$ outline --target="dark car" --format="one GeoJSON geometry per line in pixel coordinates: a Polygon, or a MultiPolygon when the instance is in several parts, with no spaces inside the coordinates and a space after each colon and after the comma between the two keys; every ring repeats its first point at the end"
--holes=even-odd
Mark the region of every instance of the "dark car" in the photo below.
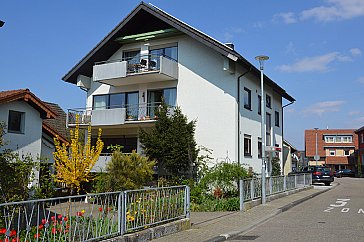
{"type": "Polygon", "coordinates": [[[347,169],[344,169],[336,171],[335,175],[336,177],[340,177],[340,178],[345,176],[348,177],[355,177],[355,172],[353,170],[347,169]]]}
{"type": "Polygon", "coordinates": [[[312,183],[323,183],[327,186],[329,186],[334,180],[334,175],[332,171],[331,172],[331,168],[319,166],[311,166],[307,169],[311,172],[312,172],[312,183]]]}

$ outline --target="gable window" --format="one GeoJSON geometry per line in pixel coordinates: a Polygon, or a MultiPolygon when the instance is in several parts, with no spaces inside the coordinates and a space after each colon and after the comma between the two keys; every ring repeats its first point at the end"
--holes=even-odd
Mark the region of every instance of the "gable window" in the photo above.
{"type": "Polygon", "coordinates": [[[335,141],[334,136],[325,136],[325,142],[328,143],[334,143],[334,139],[335,141]]]}
{"type": "Polygon", "coordinates": [[[261,97],[262,96],[258,95],[258,114],[261,115],[261,97]]]}
{"type": "Polygon", "coordinates": [[[249,135],[245,134],[244,137],[244,156],[250,156],[251,158],[251,135],[249,135]]]}
{"type": "Polygon", "coordinates": [[[352,141],[352,136],[345,136],[341,137],[343,138],[343,143],[351,143],[352,141]]]}
{"type": "Polygon", "coordinates": [[[330,150],[329,153],[330,151],[330,156],[335,156],[336,153],[335,150],[330,150]]]}
{"type": "Polygon", "coordinates": [[[24,133],[24,125],[25,113],[11,110],[9,110],[8,123],[8,132],[11,133],[24,133]]]}
{"type": "Polygon", "coordinates": [[[271,108],[271,98],[267,93],[266,96],[266,107],[271,108]]]}
{"type": "Polygon", "coordinates": [[[247,110],[251,110],[251,90],[248,90],[250,89],[244,87],[244,108],[249,109],[247,110]]]}
{"type": "Polygon", "coordinates": [[[279,112],[277,111],[275,111],[275,126],[279,127],[279,122],[280,124],[279,119],[279,112]]]}

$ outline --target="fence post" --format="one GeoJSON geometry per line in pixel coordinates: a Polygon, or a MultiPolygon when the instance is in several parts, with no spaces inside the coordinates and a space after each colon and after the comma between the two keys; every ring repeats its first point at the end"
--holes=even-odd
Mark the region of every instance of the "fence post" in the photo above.
{"type": "Polygon", "coordinates": [[[119,196],[118,206],[119,206],[118,212],[119,224],[119,231],[121,234],[122,236],[126,231],[126,203],[127,193],[124,191],[120,193],[119,196]]]}
{"type": "Polygon", "coordinates": [[[297,186],[297,176],[299,175],[295,174],[294,187],[296,190],[297,186]]]}
{"type": "Polygon", "coordinates": [[[305,188],[306,186],[306,174],[304,172],[303,177],[303,184],[305,188]]]}
{"type": "Polygon", "coordinates": [[[255,193],[254,182],[254,178],[252,178],[250,182],[251,182],[251,184],[250,189],[251,187],[250,196],[252,197],[250,197],[252,201],[255,197],[255,193]]]}
{"type": "Polygon", "coordinates": [[[186,217],[186,218],[190,218],[190,188],[191,187],[187,186],[185,188],[185,200],[184,209],[184,213],[186,217]]]}
{"type": "Polygon", "coordinates": [[[271,177],[268,178],[269,184],[269,195],[272,195],[272,182],[273,178],[271,177]]]}
{"type": "Polygon", "coordinates": [[[243,211],[244,209],[244,185],[243,187],[244,182],[241,178],[239,181],[239,188],[240,192],[239,190],[240,206],[240,211],[243,211]]]}
{"type": "Polygon", "coordinates": [[[283,176],[283,191],[286,191],[287,190],[286,177],[287,176],[283,176]]]}

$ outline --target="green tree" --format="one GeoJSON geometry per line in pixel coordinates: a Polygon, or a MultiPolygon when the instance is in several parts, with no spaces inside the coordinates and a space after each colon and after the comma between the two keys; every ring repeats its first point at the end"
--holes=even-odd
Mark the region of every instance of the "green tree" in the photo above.
{"type": "Polygon", "coordinates": [[[187,117],[183,115],[181,110],[178,106],[172,111],[165,103],[155,110],[159,120],[155,121],[155,126],[150,130],[141,129],[139,135],[142,146],[146,155],[157,161],[159,174],[165,169],[169,175],[176,177],[191,177],[198,153],[194,136],[196,122],[192,121],[188,122],[187,117]]]}
{"type": "Polygon", "coordinates": [[[279,157],[273,157],[272,160],[272,171],[271,175],[273,176],[277,176],[281,175],[281,170],[280,161],[279,157]]]}
{"type": "Polygon", "coordinates": [[[134,151],[130,154],[125,154],[120,151],[120,148],[113,151],[111,162],[107,163],[106,170],[108,172],[99,174],[97,181],[96,188],[97,192],[118,191],[122,190],[135,189],[141,188],[144,185],[152,180],[153,174],[153,168],[155,164],[155,161],[151,161],[148,157],[142,156],[138,154],[134,151]]]}

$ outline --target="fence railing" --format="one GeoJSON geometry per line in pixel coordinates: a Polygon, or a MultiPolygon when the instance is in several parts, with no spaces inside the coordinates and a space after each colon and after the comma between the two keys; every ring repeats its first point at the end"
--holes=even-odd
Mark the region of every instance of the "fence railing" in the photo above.
{"type": "Polygon", "coordinates": [[[177,186],[173,187],[155,188],[148,189],[106,193],[93,194],[46,199],[0,204],[0,241],[17,241],[21,242],[28,241],[92,241],[98,239],[104,239],[121,235],[161,223],[179,219],[189,217],[189,188],[186,186],[177,186]]]}
{"type": "MultiPolygon", "coordinates": [[[[288,176],[284,176],[266,177],[266,195],[268,196],[298,188],[308,186],[312,184],[312,173],[303,173],[301,174],[297,174],[288,176]]],[[[247,201],[255,199],[261,198],[262,194],[261,187],[262,178],[252,178],[243,180],[242,193],[243,197],[243,201],[247,201]]]]}

